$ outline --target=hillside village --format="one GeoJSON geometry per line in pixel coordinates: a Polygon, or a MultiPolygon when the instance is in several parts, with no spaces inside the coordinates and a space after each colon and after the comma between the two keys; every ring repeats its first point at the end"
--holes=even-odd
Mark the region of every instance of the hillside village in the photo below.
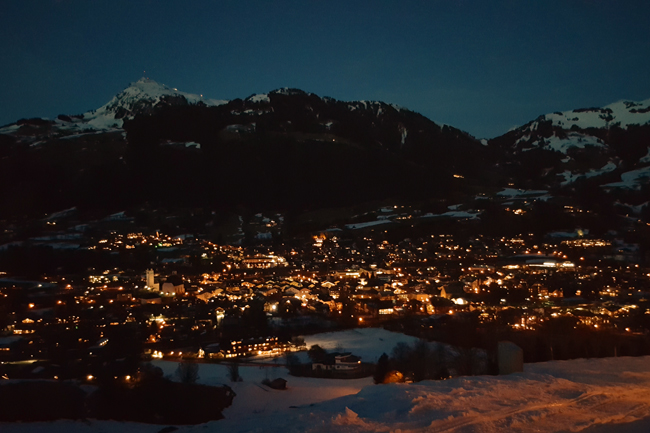
{"type": "MultiPolygon", "coordinates": [[[[448,344],[494,350],[497,338],[508,338],[523,346],[526,361],[643,354],[648,352],[650,273],[646,252],[622,233],[610,232],[597,238],[585,230],[548,232],[543,236],[524,233],[508,236],[469,235],[480,211],[456,207],[437,219],[407,207],[384,207],[369,216],[358,216],[346,223],[284,241],[278,236],[284,228],[283,215],[256,215],[233,230],[234,245],[217,243],[200,234],[173,235],[151,230],[128,231],[137,224],[135,217],[122,212],[94,222],[76,223],[74,209],[41,219],[40,234],[27,240],[6,242],[0,251],[6,271],[2,275],[0,358],[6,362],[35,360],[45,368],[29,370],[38,377],[96,377],[101,366],[126,356],[177,360],[188,358],[216,361],[253,356],[279,357],[305,349],[301,335],[324,331],[360,327],[381,327],[448,344]],[[41,258],[35,263],[17,262],[23,253],[41,258]],[[115,264],[111,268],[96,266],[102,262],[115,264]],[[448,234],[438,234],[446,226],[448,234]]],[[[505,210],[513,206],[511,197],[496,196],[505,210]]],[[[525,214],[530,198],[515,205],[525,214]]],[[[577,209],[566,206],[565,212],[572,215],[577,209]]]]}
{"type": "MultiPolygon", "coordinates": [[[[0,403],[13,405],[6,421],[90,417],[144,422],[199,423],[221,418],[240,392],[252,397],[248,384],[266,392],[304,392],[333,380],[332,394],[320,393],[316,400],[351,394],[370,383],[441,381],[467,376],[521,372],[526,362],[650,355],[650,235],[648,118],[650,100],[547,114],[491,140],[481,139],[398,106],[374,101],[341,101],[288,87],[227,102],[181,92],[143,77],[95,111],[53,119],[24,119],[0,129],[0,376],[19,397],[0,403]],[[199,384],[199,371],[226,372],[208,387],[199,384]],[[241,371],[265,371],[265,379],[241,385],[241,371]],[[205,402],[218,401],[217,411],[205,402]],[[375,351],[362,349],[372,341],[375,351]],[[345,340],[351,333],[364,338],[345,340]],[[26,177],[22,167],[34,167],[26,177]]],[[[254,404],[270,404],[258,394],[254,404]]]]}

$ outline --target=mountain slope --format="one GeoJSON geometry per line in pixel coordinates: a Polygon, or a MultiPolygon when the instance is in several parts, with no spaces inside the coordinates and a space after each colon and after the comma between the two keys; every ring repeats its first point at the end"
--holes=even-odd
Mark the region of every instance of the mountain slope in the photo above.
{"type": "Polygon", "coordinates": [[[538,186],[572,188],[576,182],[591,182],[610,189],[620,188],[638,190],[647,185],[645,169],[650,163],[650,99],[639,102],[621,101],[602,108],[590,108],[547,114],[488,142],[490,146],[505,156],[503,163],[513,178],[520,179],[525,174],[538,180],[538,186]]]}
{"type": "Polygon", "coordinates": [[[121,209],[148,201],[161,205],[223,207],[231,206],[313,208],[377,199],[442,196],[465,187],[451,175],[475,177],[480,173],[489,150],[468,134],[451,127],[438,125],[421,115],[389,104],[364,101],[344,102],[295,89],[281,89],[228,102],[208,99],[178,91],[145,79],[132,84],[99,109],[75,116],[60,115],[57,119],[23,119],[0,130],[0,205],[5,214],[31,214],[74,206],[93,208],[121,209]],[[27,168],[31,176],[23,176],[27,168]]]}
{"type": "Polygon", "coordinates": [[[138,184],[151,194],[156,193],[160,181],[165,182],[165,194],[183,202],[189,198],[185,191],[190,183],[193,194],[216,201],[254,205],[307,208],[348,204],[362,201],[395,197],[440,196],[453,191],[454,173],[470,176],[479,173],[488,150],[476,140],[462,131],[446,126],[442,127],[416,113],[380,102],[344,102],[295,89],[285,88],[212,107],[198,106],[167,106],[150,115],[143,115],[125,123],[132,165],[151,169],[138,184]],[[165,166],[167,175],[164,180],[156,179],[155,172],[165,166]],[[181,151],[189,146],[197,148],[196,156],[181,151]]]}

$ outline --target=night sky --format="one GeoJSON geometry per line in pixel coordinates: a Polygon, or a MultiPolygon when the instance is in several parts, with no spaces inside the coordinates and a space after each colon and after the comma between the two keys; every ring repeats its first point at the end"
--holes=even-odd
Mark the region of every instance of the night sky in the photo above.
{"type": "Polygon", "coordinates": [[[234,1],[40,0],[1,0],[0,9],[0,126],[25,117],[53,117],[60,113],[77,114],[102,105],[130,83],[144,76],[178,89],[216,99],[233,99],[284,87],[293,87],[343,100],[382,100],[415,110],[437,122],[453,125],[479,137],[493,137],[548,112],[604,105],[623,99],[640,100],[650,98],[650,4],[647,0],[475,1],[352,1],[234,1]]]}

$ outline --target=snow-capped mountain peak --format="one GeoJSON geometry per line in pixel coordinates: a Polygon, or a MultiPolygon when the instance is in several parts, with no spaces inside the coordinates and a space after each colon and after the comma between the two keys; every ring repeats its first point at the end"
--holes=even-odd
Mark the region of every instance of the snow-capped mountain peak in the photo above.
{"type": "Polygon", "coordinates": [[[245,99],[247,100],[244,101],[255,103],[270,103],[270,99],[268,95],[269,94],[255,94],[245,99]]]}
{"type": "Polygon", "coordinates": [[[88,127],[95,129],[102,129],[121,128],[124,118],[132,118],[137,114],[149,112],[162,101],[193,104],[202,103],[209,106],[225,105],[228,101],[203,98],[203,96],[179,91],[175,88],[171,88],[144,77],[130,85],[111,99],[108,103],[98,109],[83,114],[88,127]]]}

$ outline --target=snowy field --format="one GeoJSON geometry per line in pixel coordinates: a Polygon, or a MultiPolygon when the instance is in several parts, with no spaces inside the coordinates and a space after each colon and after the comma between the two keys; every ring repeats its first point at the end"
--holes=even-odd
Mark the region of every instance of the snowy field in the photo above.
{"type": "MultiPolygon", "coordinates": [[[[370,378],[353,380],[301,378],[290,377],[283,367],[252,365],[240,366],[243,382],[229,383],[225,365],[200,364],[199,382],[210,385],[229,384],[237,394],[231,407],[223,411],[226,419],[195,426],[178,426],[178,432],[283,432],[459,432],[576,432],[595,433],[612,432],[633,433],[650,431],[650,357],[594,359],[525,364],[525,372],[508,376],[462,377],[444,381],[426,381],[414,384],[373,385],[370,378]],[[262,379],[282,377],[288,380],[286,391],[272,390],[259,384],[262,379]]],[[[79,422],[62,421],[54,423],[0,423],[1,433],[32,433],[61,432],[80,433],[157,432],[166,426],[98,421],[79,422]]],[[[360,329],[353,331],[315,335],[308,339],[308,344],[321,344],[331,350],[338,334],[340,345],[371,360],[386,350],[388,354],[401,335],[385,331],[360,329]],[[384,347],[372,347],[392,338],[384,347]],[[362,340],[365,331],[367,342],[362,340]]],[[[159,360],[158,365],[168,374],[173,374],[177,364],[159,360]]]]}
{"type": "MultiPolygon", "coordinates": [[[[228,369],[226,365],[214,364],[200,364],[198,383],[209,385],[220,385],[225,384],[231,387],[237,395],[231,407],[225,409],[223,413],[226,418],[236,424],[247,419],[266,418],[298,406],[314,404],[359,392],[364,387],[372,384],[372,378],[356,379],[317,379],[289,376],[286,368],[260,365],[243,365],[239,367],[239,373],[242,378],[241,382],[230,382],[228,378],[228,369]],[[273,390],[261,384],[264,379],[272,380],[280,377],[286,379],[288,389],[283,391],[273,390]]],[[[173,376],[177,366],[176,362],[158,361],[153,364],[162,368],[165,375],[173,376]]]]}
{"type": "MultiPolygon", "coordinates": [[[[340,351],[346,351],[351,353],[356,356],[360,356],[363,362],[368,362],[375,363],[383,353],[390,355],[392,350],[398,343],[402,342],[410,345],[418,341],[418,338],[399,333],[387,331],[381,328],[357,328],[344,331],[331,332],[312,335],[304,337],[307,348],[313,345],[318,345],[329,352],[340,351]]],[[[306,352],[300,361],[307,362],[306,352]]]]}

